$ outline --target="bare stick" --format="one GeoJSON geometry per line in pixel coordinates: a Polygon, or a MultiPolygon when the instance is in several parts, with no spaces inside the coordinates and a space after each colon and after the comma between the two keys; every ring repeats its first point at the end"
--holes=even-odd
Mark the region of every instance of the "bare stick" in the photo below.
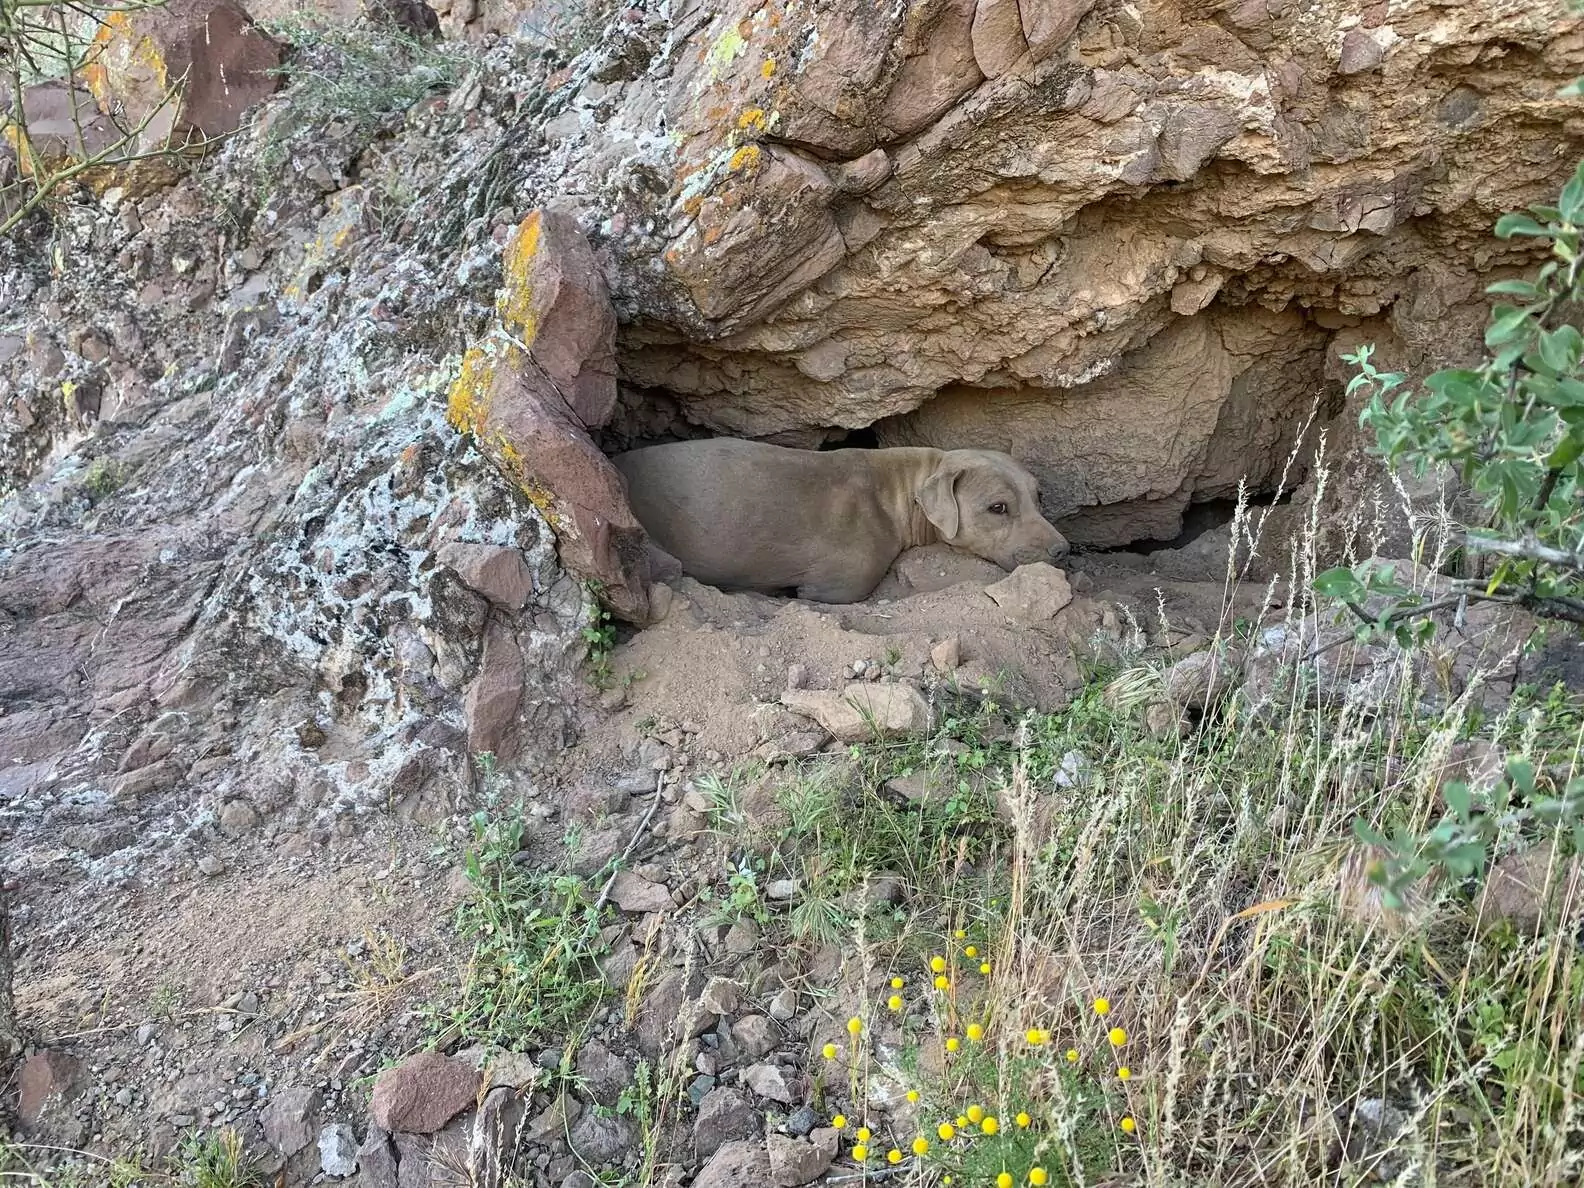
{"type": "Polygon", "coordinates": [[[627,846],[619,857],[594,906],[593,918],[597,920],[601,911],[607,902],[616,877],[646,832],[661,800],[661,792],[664,784],[665,772],[657,773],[657,781],[650,806],[627,846]]]}

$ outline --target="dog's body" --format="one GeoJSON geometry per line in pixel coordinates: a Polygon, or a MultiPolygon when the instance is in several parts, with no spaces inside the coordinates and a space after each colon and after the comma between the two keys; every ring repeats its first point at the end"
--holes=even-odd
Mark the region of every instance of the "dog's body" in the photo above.
{"type": "Polygon", "coordinates": [[[770,591],[794,588],[800,597],[827,603],[855,603],[872,592],[903,549],[943,542],[987,558],[1009,570],[1020,564],[1057,559],[1069,550],[1064,537],[1039,514],[1036,480],[1006,454],[976,450],[944,451],[923,448],[802,450],[718,437],[653,446],[618,455],[612,460],[627,480],[631,509],[653,541],[696,579],[719,587],[770,591]]]}

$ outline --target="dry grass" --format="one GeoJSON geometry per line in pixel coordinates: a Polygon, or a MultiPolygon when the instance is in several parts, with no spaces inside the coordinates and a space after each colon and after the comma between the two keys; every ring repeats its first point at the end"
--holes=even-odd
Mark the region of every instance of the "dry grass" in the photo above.
{"type": "MultiPolygon", "coordinates": [[[[1445,879],[1418,887],[1412,911],[1389,913],[1364,875],[1371,855],[1354,839],[1355,820],[1422,832],[1444,812],[1438,793],[1449,746],[1471,736],[1576,773],[1584,740],[1584,716],[1564,699],[1518,704],[1485,716],[1468,696],[1426,711],[1423,664],[1405,654],[1325,707],[1299,694],[1256,715],[1236,701],[1182,736],[1152,737],[1138,713],[1161,685],[1149,660],[1106,674],[1066,712],[1024,719],[1014,745],[985,743],[959,721],[956,774],[972,763],[991,785],[922,812],[890,805],[876,792],[889,772],[930,761],[927,751],[865,750],[857,782],[814,771],[787,793],[793,822],[779,860],[825,873],[832,896],[877,870],[905,875],[908,911],[850,924],[847,995],[814,1040],[836,1047],[823,1069],[827,1113],[845,1114],[844,1160],[869,1117],[875,1120],[862,1166],[910,1183],[1025,1184],[1036,1167],[1050,1184],[1335,1184],[1576,1185],[1584,1162],[1584,976],[1578,946],[1584,903],[1567,902],[1537,937],[1477,926],[1478,887],[1445,879]],[[1071,753],[1082,755],[1087,776],[1077,787],[1057,787],[1055,776],[1071,753]],[[970,1104],[998,1119],[993,1136],[971,1122],[970,1104]],[[947,962],[945,991],[933,986],[932,956],[947,962]],[[863,1022],[856,1042],[844,1030],[849,1011],[863,1022]],[[907,1088],[921,1095],[912,1113],[897,1101],[907,1088]],[[865,1113],[876,1100],[892,1101],[890,1113],[865,1113]],[[1120,1048],[1106,1038],[1113,1025],[1126,1032],[1120,1048]]],[[[1291,553],[1292,590],[1305,590],[1313,572],[1313,533],[1291,553]]],[[[1224,623],[1220,643],[1257,634],[1263,625],[1224,623]]],[[[1540,840],[1507,832],[1498,853],[1540,840]]]]}

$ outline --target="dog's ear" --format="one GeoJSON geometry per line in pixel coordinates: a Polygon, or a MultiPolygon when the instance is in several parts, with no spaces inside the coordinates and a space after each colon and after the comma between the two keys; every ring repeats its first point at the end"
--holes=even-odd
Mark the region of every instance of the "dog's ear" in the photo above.
{"type": "Polygon", "coordinates": [[[942,539],[949,542],[959,533],[960,517],[956,493],[956,485],[963,472],[963,467],[959,464],[944,463],[924,481],[915,498],[928,520],[938,530],[942,539]]]}

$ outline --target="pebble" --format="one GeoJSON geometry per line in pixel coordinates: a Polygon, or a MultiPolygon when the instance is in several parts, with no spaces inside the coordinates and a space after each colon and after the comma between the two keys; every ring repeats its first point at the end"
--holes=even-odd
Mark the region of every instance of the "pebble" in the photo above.
{"type": "Polygon", "coordinates": [[[135,1034],[135,1039],[138,1046],[147,1046],[155,1039],[158,1033],[158,1027],[153,1022],[146,1022],[138,1027],[135,1034]]]}
{"type": "Polygon", "coordinates": [[[791,1019],[796,1014],[797,1006],[797,994],[791,987],[784,987],[771,998],[768,1008],[768,1013],[771,1018],[779,1022],[785,1022],[791,1019]]]}
{"type": "Polygon", "coordinates": [[[197,859],[197,868],[204,876],[215,877],[225,873],[226,865],[220,858],[212,854],[206,854],[197,859]]]}
{"type": "Polygon", "coordinates": [[[344,1123],[334,1123],[324,1127],[319,1135],[318,1144],[321,1170],[328,1176],[342,1178],[352,1175],[358,1168],[358,1145],[352,1128],[344,1123]]]}
{"type": "Polygon", "coordinates": [[[787,1133],[796,1137],[805,1137],[813,1130],[817,1120],[815,1112],[811,1106],[805,1105],[792,1113],[787,1119],[785,1127],[787,1133]]]}
{"type": "Polygon", "coordinates": [[[115,1093],[114,1100],[116,1104],[123,1107],[127,1107],[131,1105],[133,1098],[133,1093],[130,1087],[123,1087],[115,1093]]]}

